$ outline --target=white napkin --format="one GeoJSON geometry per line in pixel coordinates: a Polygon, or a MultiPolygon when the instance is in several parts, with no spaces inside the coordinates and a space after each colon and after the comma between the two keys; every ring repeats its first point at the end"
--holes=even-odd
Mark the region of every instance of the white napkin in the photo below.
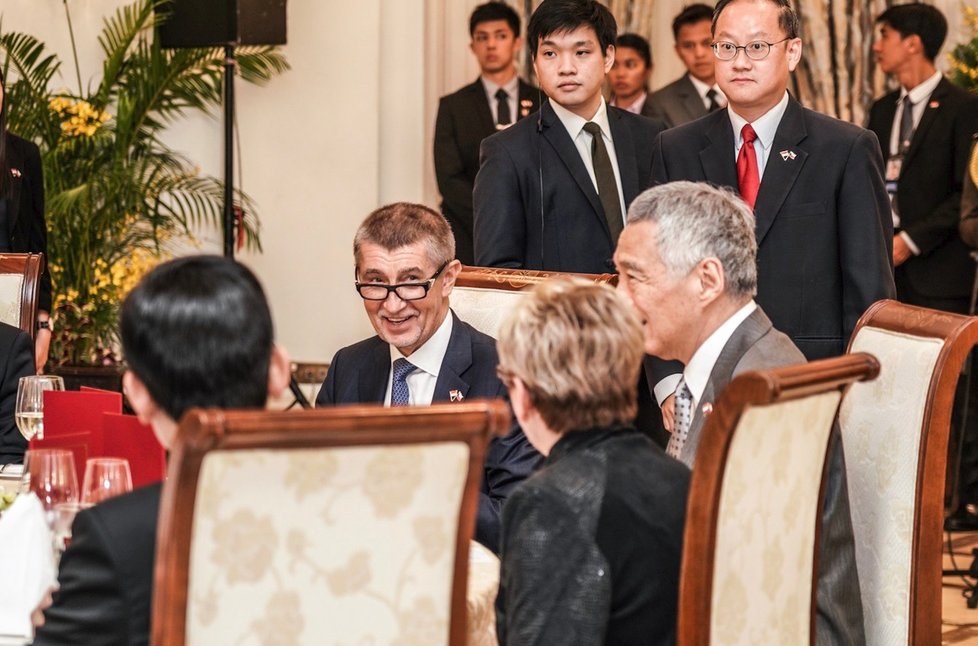
{"type": "Polygon", "coordinates": [[[44,508],[34,493],[21,493],[0,519],[0,635],[23,636],[28,639],[32,638],[33,632],[30,616],[50,587],[56,583],[56,572],[53,557],[53,536],[46,522],[44,508]]]}

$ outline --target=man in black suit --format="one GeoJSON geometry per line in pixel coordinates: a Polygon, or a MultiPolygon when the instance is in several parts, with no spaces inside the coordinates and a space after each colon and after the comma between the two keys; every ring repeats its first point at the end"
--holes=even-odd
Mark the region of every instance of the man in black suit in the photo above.
{"type": "MultiPolygon", "coordinates": [[[[153,269],[127,297],[120,315],[121,341],[129,368],[123,380],[128,400],[142,422],[150,424],[165,449],[173,444],[181,415],[192,407],[261,408],[268,397],[280,394],[289,383],[289,360],[282,349],[274,345],[271,317],[262,287],[246,267],[218,256],[192,256],[168,262],[153,269]]],[[[58,578],[60,587],[53,595],[53,604],[45,610],[34,640],[34,645],[144,645],[149,643],[156,536],[161,484],[154,484],[108,500],[76,515],[71,543],[62,556],[58,578]]]]}
{"type": "MultiPolygon", "coordinates": [[[[673,182],[650,189],[635,199],[614,257],[620,274],[618,290],[632,305],[644,323],[644,348],[648,354],[681,361],[685,366],[676,393],[677,423],[666,451],[692,468],[705,420],[715,400],[734,377],[744,372],[805,362],[804,356],[786,335],[778,331],[754,298],[759,288],[756,258],[755,219],[750,209],[728,189],[714,187],[705,183],[673,182]]],[[[820,537],[816,607],[816,644],[864,644],[864,630],[841,437],[835,430],[828,458],[820,537]]]]}
{"type": "Polygon", "coordinates": [[[15,409],[18,384],[21,377],[35,374],[32,348],[30,336],[21,329],[0,322],[0,388],[0,465],[21,462],[28,443],[15,424],[15,409]]]}
{"type": "Polygon", "coordinates": [[[964,179],[973,135],[978,129],[978,96],[952,85],[935,67],[935,61],[946,36],[947,22],[939,10],[927,4],[893,5],[876,19],[881,31],[873,47],[880,68],[897,79],[900,88],[877,100],[871,108],[868,127],[877,134],[886,161],[887,187],[895,198],[893,204],[893,219],[897,234],[893,240],[893,258],[898,299],[903,302],[958,313],[967,312],[975,267],[966,246],[957,233],[964,179]]]}
{"type": "Polygon", "coordinates": [[[882,161],[877,140],[871,132],[801,107],[786,91],[790,73],[799,63],[802,51],[797,17],[786,0],[720,0],[713,21],[717,79],[728,100],[728,108],[663,133],[655,143],[653,174],[656,183],[684,179],[736,188],[755,212],[758,249],[758,301],[777,328],[788,334],[809,360],[842,354],[857,320],[871,303],[895,295],[891,263],[892,225],[882,172],[882,161]]]}
{"type": "Polygon", "coordinates": [[[517,77],[514,58],[522,46],[519,17],[514,10],[503,2],[493,1],[477,6],[471,15],[469,25],[471,40],[470,47],[479,64],[481,72],[479,79],[455,92],[441,98],[436,119],[434,141],[434,162],[437,182],[442,198],[441,208],[455,235],[457,258],[465,265],[474,264],[472,191],[479,164],[479,148],[483,139],[538,110],[541,91],[517,77]]]}
{"type": "Polygon", "coordinates": [[[614,63],[617,25],[608,9],[594,0],[547,0],[534,11],[528,26],[528,39],[536,73],[547,98],[535,119],[527,119],[483,141],[480,165],[473,194],[475,222],[475,260],[477,265],[597,273],[612,270],[611,254],[623,225],[626,207],[650,181],[652,141],[662,128],[660,123],[606,105],[601,92],[605,76],[614,63]]]}
{"type": "Polygon", "coordinates": [[[649,109],[649,116],[660,119],[669,127],[678,126],[701,117],[724,106],[725,98],[716,82],[715,73],[715,58],[711,48],[713,40],[711,31],[713,8],[704,4],[693,4],[687,6],[677,15],[672,24],[675,51],[687,69],[686,74],[650,95],[646,103],[649,109]]]}
{"type": "MultiPolygon", "coordinates": [[[[316,401],[317,406],[372,403],[389,405],[429,405],[433,402],[460,402],[466,399],[506,397],[506,390],[496,374],[498,360],[494,340],[463,322],[450,310],[449,298],[462,265],[455,257],[454,242],[449,226],[442,216],[422,205],[397,203],[379,208],[368,216],[355,234],[354,249],[357,289],[377,335],[337,351],[316,401]]],[[[510,491],[533,471],[541,459],[517,426],[506,437],[492,439],[485,460],[476,525],[476,540],[498,553],[500,510],[510,491]]]]}

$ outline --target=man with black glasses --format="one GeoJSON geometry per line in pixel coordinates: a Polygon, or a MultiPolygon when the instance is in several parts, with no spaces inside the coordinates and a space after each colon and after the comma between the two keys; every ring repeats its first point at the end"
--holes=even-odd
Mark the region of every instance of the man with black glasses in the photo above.
{"type": "MultiPolygon", "coordinates": [[[[506,398],[506,389],[495,374],[498,361],[494,340],[458,319],[450,310],[449,298],[462,265],[455,257],[455,242],[446,218],[422,205],[397,203],[382,207],[370,214],[359,228],[354,239],[356,287],[377,336],[344,348],[334,355],[326,380],[316,400],[317,406],[362,403],[382,403],[387,406],[428,405],[434,402],[459,402],[472,398],[506,398]]],[[[498,553],[500,508],[510,491],[533,471],[542,458],[528,442],[520,429],[515,425],[509,436],[493,439],[486,456],[476,526],[476,540],[498,553]]]]}

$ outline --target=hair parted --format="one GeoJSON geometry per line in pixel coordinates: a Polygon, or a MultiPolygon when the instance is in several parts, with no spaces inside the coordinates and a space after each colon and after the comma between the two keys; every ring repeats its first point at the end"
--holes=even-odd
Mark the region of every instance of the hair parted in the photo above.
{"type": "MultiPolygon", "coordinates": [[[[789,0],[763,0],[773,3],[779,10],[778,23],[787,38],[793,39],[799,37],[800,31],[800,22],[797,14],[790,4],[789,0]]],[[[711,32],[715,37],[717,20],[724,9],[730,4],[734,2],[744,0],[719,0],[714,10],[711,27],[711,32]]]]}
{"type": "Polygon", "coordinates": [[[450,227],[444,216],[424,205],[404,202],[398,202],[380,207],[368,215],[357,231],[354,240],[354,257],[359,268],[362,244],[366,243],[375,244],[389,251],[420,242],[425,245],[428,258],[435,268],[455,259],[455,240],[450,227]]]}
{"type": "Polygon", "coordinates": [[[671,276],[677,278],[685,276],[702,260],[712,257],[719,260],[724,270],[727,294],[739,297],[756,295],[757,286],[755,219],[753,212],[740,197],[730,190],[699,182],[677,181],[660,185],[647,190],[635,198],[628,211],[627,224],[650,222],[655,224],[656,245],[662,262],[671,276]]]}
{"type": "Polygon", "coordinates": [[[643,60],[647,69],[652,69],[652,56],[648,40],[637,34],[631,33],[626,33],[618,36],[616,40],[616,48],[629,48],[635,50],[643,60]]]}
{"type": "Polygon", "coordinates": [[[270,311],[261,285],[249,269],[235,261],[217,256],[189,256],[163,263],[147,274],[125,299],[120,312],[120,334],[127,367],[143,382],[152,398],[172,419],[177,420],[189,409],[195,407],[262,408],[267,400],[269,366],[273,343],[273,329],[270,311]]]}
{"type": "Polygon", "coordinates": [[[469,25],[470,37],[473,36],[478,25],[482,23],[503,20],[507,22],[513,33],[514,37],[520,36],[520,20],[518,14],[508,5],[504,2],[499,0],[494,0],[480,5],[475,8],[470,16],[469,25]]]}
{"type": "Polygon", "coordinates": [[[553,34],[567,33],[582,27],[591,27],[596,35],[603,54],[607,51],[608,46],[614,46],[617,33],[617,24],[613,15],[604,5],[594,0],[545,0],[534,11],[528,23],[527,37],[531,58],[535,59],[540,41],[553,34]]]}
{"type": "Polygon", "coordinates": [[[535,407],[549,428],[558,433],[631,422],[637,411],[637,381],[644,353],[642,329],[638,319],[629,306],[608,286],[577,278],[552,280],[542,283],[516,305],[500,328],[498,343],[501,371],[520,379],[526,386],[535,407]]]}
{"type": "Polygon", "coordinates": [[[944,43],[948,29],[947,21],[942,12],[933,6],[921,3],[892,5],[876,18],[876,23],[883,23],[890,26],[904,38],[914,35],[919,36],[923,45],[925,57],[930,61],[934,62],[944,43]]]}
{"type": "Polygon", "coordinates": [[[692,25],[706,20],[712,22],[714,10],[711,6],[705,4],[698,3],[685,6],[681,12],[675,17],[672,23],[672,31],[675,39],[678,39],[678,35],[681,28],[688,25],[692,25]]]}

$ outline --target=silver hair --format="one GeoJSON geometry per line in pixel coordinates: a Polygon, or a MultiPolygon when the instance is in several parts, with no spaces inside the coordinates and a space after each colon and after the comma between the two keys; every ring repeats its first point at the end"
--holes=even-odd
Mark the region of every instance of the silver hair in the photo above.
{"type": "Polygon", "coordinates": [[[755,219],[752,210],[731,190],[697,182],[677,181],[650,188],[634,199],[628,210],[627,223],[649,222],[656,224],[656,244],[661,260],[672,278],[684,277],[702,260],[712,257],[719,259],[724,271],[727,293],[734,296],[755,296],[757,287],[757,245],[755,237],[755,219]]]}

